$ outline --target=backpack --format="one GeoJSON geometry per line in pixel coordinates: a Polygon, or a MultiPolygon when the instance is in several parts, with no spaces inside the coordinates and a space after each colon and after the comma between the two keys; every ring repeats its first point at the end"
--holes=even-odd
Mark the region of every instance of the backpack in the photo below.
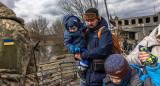
{"type": "MultiPolygon", "coordinates": [[[[121,51],[118,38],[113,34],[112,33],[113,42],[113,46],[111,50],[111,54],[117,54],[115,53],[121,54],[121,51]]],[[[100,38],[102,30],[105,26],[102,26],[98,31],[98,40],[100,38]]],[[[85,34],[87,33],[89,29],[86,29],[85,34]]]]}

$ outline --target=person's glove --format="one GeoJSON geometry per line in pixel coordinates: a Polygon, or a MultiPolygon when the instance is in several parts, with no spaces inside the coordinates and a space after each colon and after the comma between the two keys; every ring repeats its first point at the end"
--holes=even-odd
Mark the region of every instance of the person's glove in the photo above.
{"type": "Polygon", "coordinates": [[[70,49],[70,52],[74,54],[75,52],[74,53],[75,46],[71,45],[69,51],[70,49]]]}
{"type": "Polygon", "coordinates": [[[72,45],[71,47],[70,45],[70,52],[74,54],[79,53],[80,52],[80,48],[76,47],[72,45]]]}
{"type": "Polygon", "coordinates": [[[143,46],[141,45],[139,45],[139,51],[144,51],[148,53],[150,57],[150,58],[143,64],[148,66],[150,63],[154,63],[158,61],[158,57],[155,55],[151,54],[149,50],[143,46]]]}
{"type": "Polygon", "coordinates": [[[80,48],[76,47],[75,46],[74,52],[76,53],[80,53],[80,48]]]}

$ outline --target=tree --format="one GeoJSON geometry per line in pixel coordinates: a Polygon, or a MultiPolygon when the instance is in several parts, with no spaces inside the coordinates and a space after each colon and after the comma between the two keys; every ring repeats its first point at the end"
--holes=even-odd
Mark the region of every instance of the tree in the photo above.
{"type": "Polygon", "coordinates": [[[45,18],[41,17],[40,17],[37,19],[33,20],[27,24],[26,23],[26,27],[29,31],[31,38],[31,39],[35,41],[40,40],[44,42],[45,42],[45,38],[46,32],[48,28],[49,21],[45,18]]]}
{"type": "Polygon", "coordinates": [[[59,3],[60,8],[61,12],[65,15],[68,14],[72,14],[78,17],[84,22],[83,15],[85,11],[89,8],[97,8],[98,2],[98,0],[60,0],[59,3]]]}
{"type": "Polygon", "coordinates": [[[108,17],[108,26],[111,27],[109,16],[108,8],[107,5],[107,1],[105,0],[104,1],[106,9],[107,19],[108,17]]]}
{"type": "Polygon", "coordinates": [[[49,34],[50,34],[50,36],[52,36],[52,40],[56,42],[56,45],[57,43],[63,43],[64,36],[63,36],[64,35],[64,31],[66,30],[64,29],[64,25],[63,25],[62,20],[58,19],[54,23],[53,22],[48,31],[49,34]],[[56,41],[55,40],[56,40],[56,41]]]}

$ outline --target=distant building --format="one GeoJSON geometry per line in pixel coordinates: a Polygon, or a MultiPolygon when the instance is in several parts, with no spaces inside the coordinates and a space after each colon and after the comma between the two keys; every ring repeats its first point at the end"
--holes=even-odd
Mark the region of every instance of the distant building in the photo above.
{"type": "Polygon", "coordinates": [[[149,35],[152,30],[160,24],[160,13],[157,13],[159,14],[145,16],[137,17],[130,18],[118,19],[118,17],[113,18],[115,19],[110,19],[110,21],[113,26],[111,29],[111,31],[115,33],[116,34],[118,38],[125,38],[139,41],[143,39],[145,36],[149,35]]]}

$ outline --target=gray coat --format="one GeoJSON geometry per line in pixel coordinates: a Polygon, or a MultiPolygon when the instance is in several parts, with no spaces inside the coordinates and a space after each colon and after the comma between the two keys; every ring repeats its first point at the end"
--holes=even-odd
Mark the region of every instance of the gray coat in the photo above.
{"type": "Polygon", "coordinates": [[[140,46],[138,45],[143,45],[145,47],[152,47],[152,49],[151,53],[155,55],[157,55],[159,64],[160,62],[160,52],[159,54],[160,50],[160,39],[157,39],[156,37],[158,33],[158,28],[160,32],[160,25],[158,26],[151,32],[149,36],[146,36],[136,47],[127,57],[128,62],[137,66],[142,66],[142,64],[139,59],[138,57],[139,51],[138,47],[140,46]]]}

